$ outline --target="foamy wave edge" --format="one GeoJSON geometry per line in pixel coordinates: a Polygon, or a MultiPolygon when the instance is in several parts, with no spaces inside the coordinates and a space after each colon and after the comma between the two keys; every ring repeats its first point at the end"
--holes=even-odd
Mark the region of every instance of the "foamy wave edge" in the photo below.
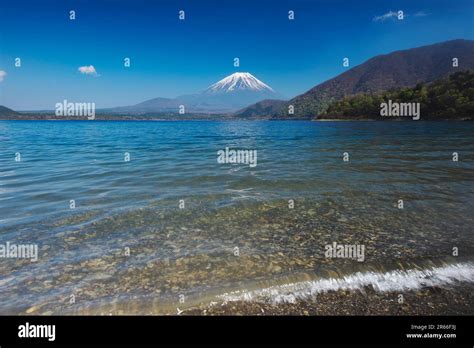
{"type": "Polygon", "coordinates": [[[282,303],[294,303],[296,300],[311,297],[317,294],[329,291],[346,290],[362,290],[363,288],[371,286],[375,290],[379,292],[402,291],[419,289],[423,287],[439,286],[452,284],[456,282],[474,282],[474,263],[459,263],[438,267],[421,270],[415,269],[390,271],[382,273],[374,272],[358,272],[339,278],[330,278],[290,283],[254,290],[239,290],[218,295],[217,299],[224,304],[229,302],[242,301],[262,302],[275,304],[282,303]]]}

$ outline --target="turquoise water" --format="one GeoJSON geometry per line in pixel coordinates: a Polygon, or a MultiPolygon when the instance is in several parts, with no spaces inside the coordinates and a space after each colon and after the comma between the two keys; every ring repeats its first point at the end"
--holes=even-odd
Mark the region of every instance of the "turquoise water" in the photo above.
{"type": "Polygon", "coordinates": [[[103,312],[102,308],[129,313],[165,313],[176,307],[205,301],[225,291],[279,284],[292,280],[342,276],[363,270],[382,272],[414,267],[423,268],[460,262],[470,270],[474,247],[474,123],[442,122],[107,122],[1,121],[0,126],[0,243],[37,244],[39,249],[38,261],[10,258],[0,259],[0,313],[22,313],[34,306],[34,313],[64,313],[103,312]],[[365,262],[324,258],[324,246],[333,242],[365,245],[365,262]],[[245,164],[219,164],[217,152],[226,148],[257,150],[258,164],[253,168],[245,164]],[[459,162],[452,162],[452,152],[459,152],[459,162]],[[452,258],[453,247],[459,248],[459,257],[452,258]],[[398,199],[404,200],[404,209],[397,209],[398,199]],[[72,293],[76,296],[76,304],[68,303],[72,293]],[[349,162],[343,161],[343,152],[349,153],[349,162]],[[294,209],[289,209],[288,200],[294,200],[294,209]],[[21,161],[15,161],[15,153],[21,154],[21,161]],[[70,208],[70,200],[75,200],[75,209],[70,208]],[[178,301],[183,294],[185,304],[178,301]],[[131,161],[124,161],[126,152],[131,161]]]}

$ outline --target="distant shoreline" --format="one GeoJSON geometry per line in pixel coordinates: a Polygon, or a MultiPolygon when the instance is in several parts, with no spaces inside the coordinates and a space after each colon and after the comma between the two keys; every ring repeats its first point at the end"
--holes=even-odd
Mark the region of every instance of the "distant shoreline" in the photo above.
{"type": "MultiPolygon", "coordinates": [[[[139,121],[148,122],[168,122],[191,121],[200,121],[204,122],[209,121],[213,122],[218,121],[226,122],[227,121],[258,122],[265,121],[292,121],[331,122],[383,122],[414,122],[414,121],[408,118],[386,118],[382,119],[360,118],[348,118],[344,119],[338,118],[323,119],[311,118],[280,118],[276,119],[268,118],[236,118],[232,117],[200,118],[187,117],[179,118],[133,118],[111,117],[97,117],[93,120],[78,117],[74,118],[39,118],[35,117],[21,118],[4,118],[0,116],[0,121],[70,121],[75,122],[80,121],[95,122],[93,121],[126,122],[135,122],[139,121]]],[[[451,119],[447,118],[433,119],[421,119],[415,122],[424,121],[425,122],[463,122],[474,121],[474,117],[467,119],[451,119]]]]}

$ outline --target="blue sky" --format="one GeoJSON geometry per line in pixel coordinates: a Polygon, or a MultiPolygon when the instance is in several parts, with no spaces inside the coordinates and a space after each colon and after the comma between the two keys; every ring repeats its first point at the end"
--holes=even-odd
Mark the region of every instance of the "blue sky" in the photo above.
{"type": "Polygon", "coordinates": [[[0,6],[0,103],[17,110],[54,109],[54,104],[62,100],[95,102],[98,108],[133,104],[155,97],[173,97],[202,90],[218,80],[236,71],[248,71],[283,95],[292,97],[346,70],[342,65],[342,59],[349,56],[351,68],[378,54],[459,38],[474,39],[473,23],[474,1],[458,0],[363,0],[259,0],[126,0],[67,0],[2,0],[0,6]],[[78,71],[78,67],[94,65],[97,74],[83,74],[78,71]],[[390,15],[382,16],[402,9],[406,17],[401,21],[390,15]],[[186,13],[185,21],[178,21],[178,12],[182,8],[186,13]],[[122,61],[126,57],[131,57],[131,68],[125,68],[122,61]],[[69,10],[76,10],[76,21],[69,20],[69,10]],[[288,10],[295,10],[295,20],[288,21],[288,10]],[[233,67],[233,57],[240,57],[240,68],[233,67]],[[22,66],[18,69],[14,65],[16,56],[21,58],[22,66]]]}

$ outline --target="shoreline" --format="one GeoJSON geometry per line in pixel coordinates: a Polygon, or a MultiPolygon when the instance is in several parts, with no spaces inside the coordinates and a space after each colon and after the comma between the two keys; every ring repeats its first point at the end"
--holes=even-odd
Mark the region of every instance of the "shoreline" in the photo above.
{"type": "Polygon", "coordinates": [[[242,300],[226,302],[217,302],[213,301],[192,306],[181,305],[169,306],[166,310],[158,311],[147,305],[148,310],[135,311],[147,304],[131,301],[124,306],[116,307],[116,303],[110,303],[100,308],[88,307],[77,308],[73,310],[57,311],[48,309],[46,305],[37,305],[21,311],[6,311],[11,315],[35,315],[44,316],[53,315],[74,316],[81,315],[110,316],[177,316],[181,315],[188,316],[399,316],[420,315],[427,316],[470,315],[474,312],[474,282],[459,282],[455,284],[440,286],[430,286],[412,290],[380,292],[369,286],[359,290],[331,290],[313,295],[305,298],[298,298],[293,301],[276,303],[242,300]]]}
{"type": "Polygon", "coordinates": [[[52,314],[58,311],[66,315],[88,314],[97,315],[179,315],[183,313],[187,315],[413,315],[471,314],[474,309],[474,282],[471,276],[472,269],[457,267],[458,273],[453,275],[451,266],[451,272],[435,268],[420,272],[408,271],[409,278],[397,277],[400,271],[386,273],[384,279],[379,276],[377,281],[367,282],[367,274],[357,273],[337,279],[332,278],[326,279],[300,281],[288,279],[286,283],[254,287],[249,287],[226,291],[202,293],[197,297],[191,297],[182,303],[164,301],[158,297],[147,297],[140,299],[132,299],[99,304],[91,307],[86,305],[71,311],[66,308],[60,309],[44,308],[36,314],[52,314]]]}
{"type": "Polygon", "coordinates": [[[474,311],[474,284],[464,282],[455,285],[442,287],[434,286],[420,289],[401,292],[378,292],[370,287],[366,287],[362,291],[342,290],[324,292],[307,299],[298,299],[292,303],[281,303],[277,304],[243,301],[230,302],[220,305],[188,309],[183,311],[181,315],[249,315],[253,316],[260,315],[318,315],[327,316],[348,315],[353,316],[362,315],[471,315],[474,311]],[[403,303],[399,303],[399,295],[403,295],[403,303]]]}
{"type": "MultiPolygon", "coordinates": [[[[220,115],[215,117],[182,117],[178,118],[172,117],[168,118],[164,117],[154,118],[156,117],[133,117],[125,116],[121,117],[117,116],[103,117],[99,116],[94,119],[76,117],[72,118],[40,117],[20,117],[4,118],[0,116],[0,121],[77,121],[89,121],[87,122],[101,121],[138,122],[136,121],[152,122],[171,122],[188,121],[211,122],[219,121],[226,122],[233,122],[237,121],[248,122],[260,122],[265,121],[276,122],[280,121],[315,122],[398,122],[396,123],[414,121],[410,118],[394,118],[390,119],[386,118],[382,119],[364,118],[350,118],[346,119],[340,118],[319,118],[315,117],[311,118],[268,118],[264,117],[260,118],[241,118],[225,116],[220,115]]],[[[451,119],[447,118],[431,119],[422,119],[416,121],[418,122],[467,122],[474,121],[474,117],[472,118],[467,118],[451,119]]]]}

